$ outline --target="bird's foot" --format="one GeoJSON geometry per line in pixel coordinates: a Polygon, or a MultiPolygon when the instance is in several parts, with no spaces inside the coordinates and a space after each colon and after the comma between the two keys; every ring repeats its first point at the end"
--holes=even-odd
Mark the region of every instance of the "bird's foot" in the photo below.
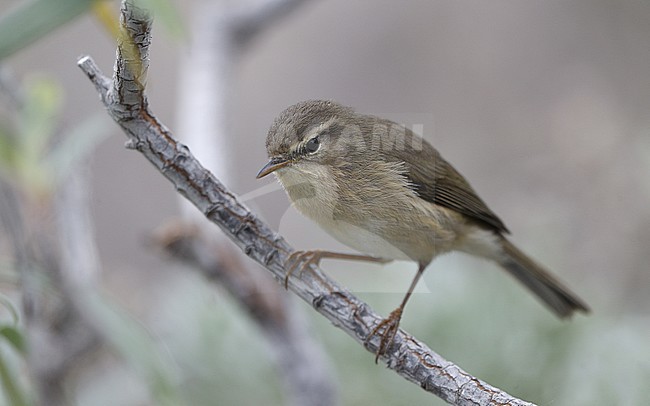
{"type": "Polygon", "coordinates": [[[286,262],[285,261],[286,273],[284,279],[284,286],[286,290],[288,287],[288,281],[293,272],[299,269],[299,275],[301,275],[304,270],[310,268],[310,265],[314,265],[318,266],[323,256],[323,251],[317,250],[313,250],[311,251],[295,251],[290,254],[286,262]]]}
{"type": "Polygon", "coordinates": [[[393,340],[399,328],[399,325],[402,314],[402,307],[399,307],[390,313],[390,315],[379,323],[366,338],[365,342],[366,346],[370,340],[376,335],[380,335],[380,342],[376,352],[375,364],[381,355],[385,354],[393,340]]]}

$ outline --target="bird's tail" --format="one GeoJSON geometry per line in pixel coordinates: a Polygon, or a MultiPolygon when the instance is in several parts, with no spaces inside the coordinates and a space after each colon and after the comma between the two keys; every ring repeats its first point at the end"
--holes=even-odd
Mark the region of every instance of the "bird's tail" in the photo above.
{"type": "Polygon", "coordinates": [[[561,318],[569,317],[576,311],[589,312],[588,306],[572,292],[547,271],[533,261],[505,238],[501,238],[503,255],[499,261],[500,265],[535,294],[561,318]]]}

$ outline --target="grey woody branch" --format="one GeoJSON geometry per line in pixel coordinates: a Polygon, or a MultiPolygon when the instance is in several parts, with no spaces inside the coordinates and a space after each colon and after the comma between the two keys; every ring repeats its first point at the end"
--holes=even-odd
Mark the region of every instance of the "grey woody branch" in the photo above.
{"type": "MultiPolygon", "coordinates": [[[[122,20],[124,35],[120,41],[112,80],[104,77],[90,56],[82,57],[77,63],[96,87],[108,112],[128,136],[127,146],[140,152],[193,204],[211,221],[217,225],[245,254],[268,270],[279,282],[283,281],[286,271],[284,265],[288,257],[294,250],[285,240],[260,220],[195,159],[186,146],[176,141],[170,132],[151,112],[144,92],[150,39],[151,18],[145,11],[134,6],[127,0],[122,4],[122,20]]],[[[530,405],[472,376],[434,352],[414,337],[400,330],[389,350],[381,359],[401,376],[452,404],[463,405],[530,405]]],[[[288,288],[306,302],[311,303],[315,310],[360,343],[365,343],[371,331],[382,319],[370,307],[325,275],[316,266],[311,271],[289,278],[288,288]]],[[[376,352],[379,340],[377,336],[366,344],[367,351],[376,352]]]]}

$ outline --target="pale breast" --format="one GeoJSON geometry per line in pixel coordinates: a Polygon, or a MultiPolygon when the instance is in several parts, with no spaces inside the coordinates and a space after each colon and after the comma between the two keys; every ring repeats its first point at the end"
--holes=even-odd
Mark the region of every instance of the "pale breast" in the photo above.
{"type": "Polygon", "coordinates": [[[313,220],[322,226],[326,223],[332,221],[335,208],[340,200],[337,186],[333,181],[328,168],[323,165],[313,164],[301,166],[301,172],[290,166],[276,171],[275,173],[283,187],[289,196],[292,203],[296,209],[304,215],[313,220]]]}
{"type": "Polygon", "coordinates": [[[451,250],[456,239],[455,225],[457,221],[456,213],[436,206],[419,198],[408,186],[396,168],[373,168],[371,176],[384,176],[380,179],[367,178],[362,171],[349,175],[333,173],[336,169],[317,164],[301,166],[300,171],[290,167],[276,171],[277,175],[297,210],[320,225],[329,234],[342,243],[363,253],[388,259],[411,260],[428,263],[438,254],[451,250]],[[334,182],[343,176],[345,181],[334,182]]]}

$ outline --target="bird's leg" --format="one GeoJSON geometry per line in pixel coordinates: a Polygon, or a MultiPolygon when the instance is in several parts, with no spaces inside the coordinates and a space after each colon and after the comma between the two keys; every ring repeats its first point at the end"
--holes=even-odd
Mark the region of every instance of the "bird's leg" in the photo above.
{"type": "Polygon", "coordinates": [[[371,256],[355,254],[338,253],[334,252],[318,250],[312,250],[308,251],[295,251],[291,253],[285,263],[286,271],[284,282],[285,290],[288,286],[288,280],[295,270],[299,268],[299,275],[306,269],[310,268],[310,265],[314,265],[318,266],[321,260],[325,258],[363,261],[379,263],[383,264],[392,261],[385,259],[371,256]]]}
{"type": "Polygon", "coordinates": [[[375,363],[377,363],[380,356],[384,354],[393,340],[398,330],[403,310],[405,306],[416,286],[426,266],[425,264],[419,264],[418,270],[404,298],[399,307],[392,311],[388,317],[380,322],[365,339],[366,346],[370,340],[376,335],[380,335],[380,343],[377,349],[375,363]]]}

